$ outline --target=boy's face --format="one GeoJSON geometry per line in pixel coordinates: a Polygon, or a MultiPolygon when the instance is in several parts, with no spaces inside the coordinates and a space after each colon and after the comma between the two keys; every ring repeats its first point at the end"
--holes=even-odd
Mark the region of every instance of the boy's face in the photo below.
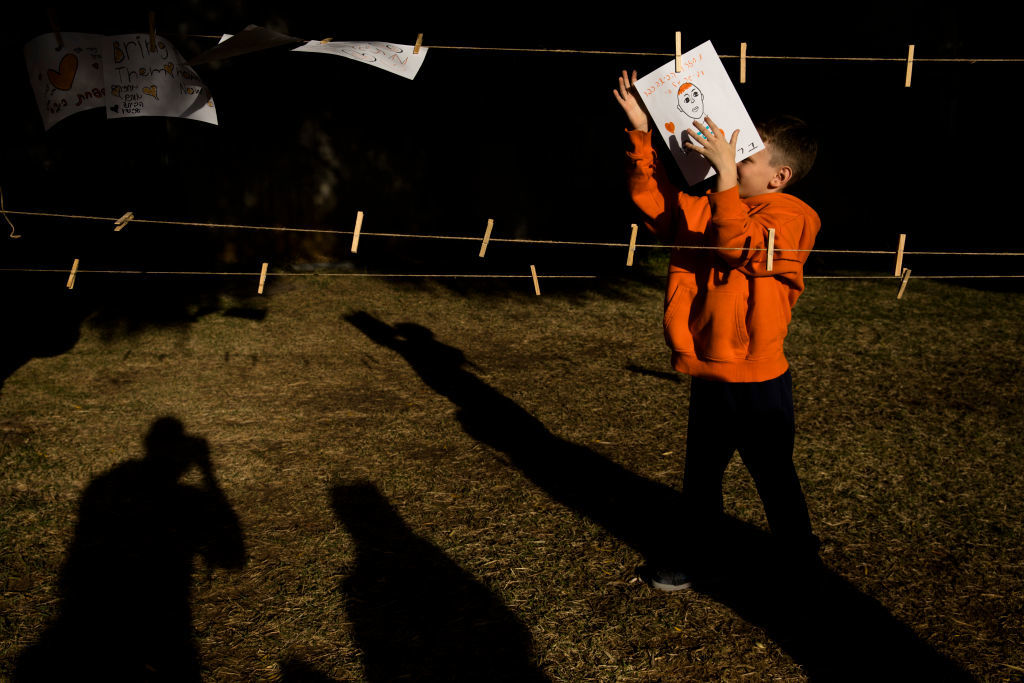
{"type": "Polygon", "coordinates": [[[781,187],[778,179],[779,168],[772,166],[770,153],[766,148],[745,158],[737,164],[737,182],[740,198],[750,197],[765,193],[779,191],[781,187]]]}

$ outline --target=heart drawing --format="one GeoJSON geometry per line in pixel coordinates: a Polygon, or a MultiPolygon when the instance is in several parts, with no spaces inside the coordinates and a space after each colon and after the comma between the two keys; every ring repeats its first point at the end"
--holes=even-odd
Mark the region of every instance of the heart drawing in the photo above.
{"type": "Polygon", "coordinates": [[[65,91],[70,90],[74,81],[77,72],[78,64],[78,58],[75,54],[67,53],[60,61],[58,70],[48,69],[47,75],[51,83],[55,88],[65,91]]]}

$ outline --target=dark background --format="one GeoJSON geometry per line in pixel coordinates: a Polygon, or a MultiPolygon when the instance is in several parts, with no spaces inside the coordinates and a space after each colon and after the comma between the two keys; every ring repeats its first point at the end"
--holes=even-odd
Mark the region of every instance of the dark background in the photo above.
{"type": "MultiPolygon", "coordinates": [[[[346,59],[273,50],[196,67],[216,99],[220,126],[156,117],[107,122],[101,108],[73,116],[44,132],[25,70],[22,47],[30,38],[49,31],[46,9],[20,9],[3,27],[2,81],[6,92],[0,181],[8,208],[117,216],[128,209],[145,218],[351,229],[357,209],[366,212],[366,232],[482,235],[488,217],[496,220],[494,236],[624,242],[635,219],[623,182],[623,116],[610,93],[622,67],[646,73],[670,58],[433,49],[414,82],[346,59]]],[[[895,249],[898,232],[908,233],[907,248],[958,251],[1020,249],[1024,243],[1015,213],[1016,95],[1024,63],[915,63],[912,88],[904,88],[905,62],[751,61],[741,95],[754,117],[783,111],[806,118],[818,132],[822,147],[815,170],[793,190],[818,210],[825,223],[817,247],[836,249],[895,249]]],[[[710,38],[721,54],[738,54],[740,41],[748,42],[750,55],[903,57],[914,42],[917,59],[1021,57],[1017,16],[860,4],[772,5],[640,4],[603,12],[594,6],[508,3],[459,7],[379,2],[315,4],[188,3],[155,8],[158,31],[188,59],[213,46],[215,39],[194,37],[239,31],[250,22],[300,37],[413,43],[424,32],[424,44],[651,52],[672,52],[674,30],[683,30],[684,51],[710,38]]],[[[621,272],[623,255],[614,249],[491,247],[486,263],[476,258],[477,243],[364,238],[358,257],[349,255],[350,238],[135,224],[119,234],[103,223],[13,217],[23,238],[1,241],[2,264],[65,268],[78,256],[83,267],[254,270],[265,260],[278,269],[300,263],[352,260],[355,267],[391,272],[517,272],[534,262],[542,272],[621,272]]],[[[148,6],[56,6],[60,30],[112,34],[147,30],[148,6]]],[[[1010,259],[916,259],[915,272],[1019,272],[1010,259]]],[[[847,269],[886,273],[892,257],[820,255],[809,266],[822,274],[847,269]]],[[[738,59],[722,60],[738,84],[738,59]]]]}

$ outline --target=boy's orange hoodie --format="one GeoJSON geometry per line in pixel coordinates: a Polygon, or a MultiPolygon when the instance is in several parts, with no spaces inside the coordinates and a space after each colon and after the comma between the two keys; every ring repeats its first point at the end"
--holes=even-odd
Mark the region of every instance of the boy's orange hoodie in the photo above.
{"type": "Polygon", "coordinates": [[[657,160],[650,132],[628,131],[633,150],[626,152],[630,163],[629,181],[632,198],[647,218],[646,225],[662,242],[698,249],[673,249],[670,260],[664,316],[665,334],[676,370],[693,376],[730,382],[759,382],[777,378],[789,368],[782,349],[793,307],[804,287],[802,270],[821,225],[817,213],[801,200],[785,193],[769,193],[741,199],[737,188],[696,197],[681,192],[671,184],[657,160]],[[768,230],[775,228],[773,271],[767,271],[768,230]]]}

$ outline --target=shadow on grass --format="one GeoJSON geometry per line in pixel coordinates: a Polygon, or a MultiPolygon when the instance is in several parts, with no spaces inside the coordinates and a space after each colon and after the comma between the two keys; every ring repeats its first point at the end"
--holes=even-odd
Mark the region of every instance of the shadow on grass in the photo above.
{"type": "MultiPolygon", "coordinates": [[[[670,531],[672,519],[681,519],[681,495],[677,490],[639,476],[587,448],[558,438],[529,413],[466,369],[467,360],[461,350],[437,341],[429,329],[415,324],[389,325],[361,311],[345,318],[376,343],[400,353],[427,385],[459,407],[457,415],[466,433],[506,455],[519,470],[554,499],[595,522],[643,555],[649,564],[693,569],[693,562],[680,552],[670,531]]],[[[824,569],[811,581],[795,586],[766,570],[771,560],[771,538],[764,532],[739,520],[729,519],[726,532],[730,538],[721,545],[736,549],[726,562],[737,570],[706,585],[698,584],[695,588],[730,608],[747,621],[758,626],[804,668],[812,680],[972,680],[956,663],[934,650],[878,603],[841,577],[824,569]]]]}
{"type": "Polygon", "coordinates": [[[625,369],[638,374],[666,380],[678,384],[682,383],[680,376],[674,372],[664,372],[643,367],[632,364],[628,364],[625,369]]]}
{"type": "MultiPolygon", "coordinates": [[[[368,482],[335,486],[331,491],[333,511],[354,539],[357,555],[355,570],[340,586],[347,599],[347,610],[363,660],[367,681],[417,680],[476,681],[547,681],[533,663],[531,634],[490,590],[483,586],[429,542],[414,534],[378,490],[368,482]]],[[[290,680],[317,680],[318,673],[293,660],[284,666],[290,680]]]]}
{"type": "Polygon", "coordinates": [[[45,287],[29,286],[5,273],[0,279],[0,284],[17,293],[6,297],[0,314],[4,332],[0,337],[0,391],[9,376],[33,358],[54,357],[68,352],[78,343],[83,325],[87,324],[96,329],[104,341],[135,334],[152,327],[173,328],[186,326],[202,317],[219,311],[225,316],[261,321],[266,317],[266,302],[254,299],[251,304],[222,308],[221,296],[227,293],[243,300],[255,298],[236,284],[220,282],[176,282],[169,280],[141,281],[126,287],[122,281],[93,274],[70,292],[61,284],[48,280],[45,287]]]}
{"type": "Polygon", "coordinates": [[[22,652],[16,665],[14,681],[60,681],[83,680],[124,681],[200,681],[200,660],[193,636],[190,594],[194,556],[200,555],[208,567],[241,568],[245,560],[245,548],[238,520],[214,478],[206,440],[185,433],[179,420],[167,417],[155,421],[145,439],[146,457],[122,463],[94,479],[81,496],[76,530],[59,578],[60,604],[57,618],[36,643],[22,652]],[[194,465],[201,472],[202,486],[181,484],[180,479],[194,465]]]}

